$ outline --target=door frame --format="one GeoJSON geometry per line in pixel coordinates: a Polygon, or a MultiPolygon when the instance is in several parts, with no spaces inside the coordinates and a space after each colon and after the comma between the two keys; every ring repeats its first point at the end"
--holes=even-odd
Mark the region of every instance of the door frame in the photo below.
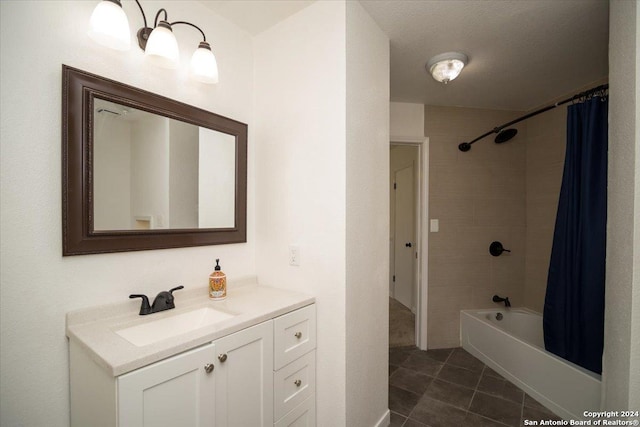
{"type": "Polygon", "coordinates": [[[415,228],[417,245],[416,250],[418,255],[415,273],[415,281],[417,290],[415,339],[417,347],[423,350],[427,350],[427,325],[428,293],[428,264],[429,202],[429,178],[428,170],[429,160],[429,137],[390,137],[390,145],[408,145],[418,147],[418,199],[416,205],[416,221],[415,228]]]}

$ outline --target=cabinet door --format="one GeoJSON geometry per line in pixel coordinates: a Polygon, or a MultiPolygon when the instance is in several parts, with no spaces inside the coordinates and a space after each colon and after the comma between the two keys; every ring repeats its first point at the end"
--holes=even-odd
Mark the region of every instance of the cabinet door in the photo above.
{"type": "Polygon", "coordinates": [[[122,376],[118,378],[118,418],[120,427],[189,427],[211,426],[214,418],[214,371],[205,367],[214,363],[215,353],[213,344],[209,344],[153,364],[122,376]]]}
{"type": "Polygon", "coordinates": [[[220,339],[214,342],[216,349],[216,378],[215,387],[216,391],[215,412],[216,427],[265,427],[273,424],[273,329],[272,321],[268,321],[220,339]]]}

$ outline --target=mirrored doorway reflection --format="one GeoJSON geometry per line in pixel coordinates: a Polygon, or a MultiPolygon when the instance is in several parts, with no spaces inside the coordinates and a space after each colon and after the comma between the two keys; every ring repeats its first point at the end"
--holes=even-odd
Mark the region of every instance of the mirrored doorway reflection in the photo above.
{"type": "Polygon", "coordinates": [[[235,226],[236,138],[232,135],[102,99],[96,98],[94,103],[93,166],[94,231],[180,229],[231,228],[235,226]]]}

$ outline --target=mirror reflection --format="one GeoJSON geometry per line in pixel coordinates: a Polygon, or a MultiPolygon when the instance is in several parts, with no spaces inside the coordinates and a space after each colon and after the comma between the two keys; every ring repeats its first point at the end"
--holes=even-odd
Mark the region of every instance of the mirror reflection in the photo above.
{"type": "Polygon", "coordinates": [[[147,112],[101,99],[95,97],[93,116],[93,183],[94,231],[218,228],[229,228],[235,225],[236,140],[235,136],[147,112]]]}

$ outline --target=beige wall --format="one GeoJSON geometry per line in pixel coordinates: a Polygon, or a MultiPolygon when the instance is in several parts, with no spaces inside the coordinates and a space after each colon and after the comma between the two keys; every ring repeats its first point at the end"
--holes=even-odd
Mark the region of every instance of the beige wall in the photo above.
{"type": "Polygon", "coordinates": [[[525,163],[526,126],[518,124],[519,134],[511,141],[502,145],[494,144],[492,136],[477,142],[468,153],[460,152],[457,147],[462,141],[469,141],[490,129],[518,116],[520,112],[425,106],[425,134],[430,140],[429,200],[430,218],[439,220],[439,232],[429,234],[428,348],[459,347],[459,310],[469,308],[483,308],[496,306],[491,299],[494,294],[508,296],[514,305],[524,305],[525,237],[525,163]],[[513,252],[494,258],[488,252],[489,244],[497,239],[513,252]]]}

